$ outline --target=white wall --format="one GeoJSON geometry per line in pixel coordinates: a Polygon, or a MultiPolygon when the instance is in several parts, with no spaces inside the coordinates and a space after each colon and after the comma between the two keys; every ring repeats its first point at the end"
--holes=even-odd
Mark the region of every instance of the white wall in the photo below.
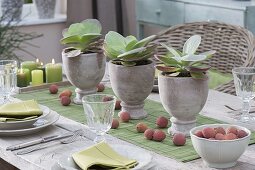
{"type": "MultiPolygon", "coordinates": [[[[38,47],[27,46],[25,49],[32,53],[35,57],[39,58],[42,62],[46,63],[51,62],[52,57],[53,58],[58,62],[62,61],[61,60],[61,52],[64,47],[59,42],[62,37],[62,30],[66,27],[64,23],[56,23],[54,24],[43,24],[39,25],[23,26],[20,27],[20,31],[25,32],[35,32],[39,34],[43,34],[43,36],[39,38],[35,39],[30,42],[28,42],[38,46],[38,47]]],[[[28,55],[23,52],[15,52],[24,60],[34,60],[34,58],[28,55]]]]}

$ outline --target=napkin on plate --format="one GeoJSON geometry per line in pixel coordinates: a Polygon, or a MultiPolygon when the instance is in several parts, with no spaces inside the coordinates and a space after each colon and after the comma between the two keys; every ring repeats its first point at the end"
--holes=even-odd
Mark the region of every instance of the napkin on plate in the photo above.
{"type": "Polygon", "coordinates": [[[24,101],[13,103],[8,103],[0,106],[0,115],[1,117],[10,118],[22,118],[34,116],[38,116],[42,115],[43,111],[41,110],[39,106],[35,100],[26,100],[28,101],[24,101]]]}
{"type": "Polygon", "coordinates": [[[138,163],[136,160],[127,158],[119,154],[111,148],[108,144],[104,142],[101,142],[97,144],[92,146],[87,149],[73,154],[72,156],[74,160],[79,167],[84,170],[95,167],[100,167],[101,170],[103,168],[108,169],[130,169],[136,166],[138,163]]]}

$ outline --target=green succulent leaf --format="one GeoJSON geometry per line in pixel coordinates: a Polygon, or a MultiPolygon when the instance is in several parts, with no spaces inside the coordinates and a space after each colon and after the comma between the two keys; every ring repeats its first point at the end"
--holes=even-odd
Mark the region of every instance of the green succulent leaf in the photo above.
{"type": "Polygon", "coordinates": [[[63,38],[60,40],[61,44],[65,44],[76,43],[80,41],[80,36],[76,35],[72,35],[74,36],[71,36],[63,38]]]}
{"type": "Polygon", "coordinates": [[[85,20],[80,23],[71,24],[66,32],[66,29],[63,34],[65,38],[66,37],[76,35],[82,35],[90,33],[100,33],[102,29],[101,25],[99,21],[95,19],[89,19],[85,20]]]}
{"type": "Polygon", "coordinates": [[[205,60],[207,58],[206,55],[198,55],[192,54],[188,54],[182,57],[181,58],[182,61],[195,62],[205,60]]]}
{"type": "Polygon", "coordinates": [[[146,45],[154,39],[155,39],[156,35],[152,35],[150,36],[145,38],[139,41],[135,44],[133,48],[138,48],[146,46],[146,45]]]}
{"type": "Polygon", "coordinates": [[[157,69],[163,72],[171,72],[169,73],[173,72],[176,72],[180,70],[179,68],[166,66],[158,65],[157,64],[156,69],[157,69]]]}
{"type": "Polygon", "coordinates": [[[137,40],[132,40],[134,41],[130,41],[127,45],[125,49],[126,51],[130,51],[130,50],[134,49],[134,47],[137,42],[137,40]]]}
{"type": "Polygon", "coordinates": [[[106,46],[108,45],[104,43],[103,45],[104,51],[107,57],[111,58],[109,59],[113,59],[118,58],[116,57],[122,53],[120,52],[115,50],[108,46],[106,46]]]}
{"type": "Polygon", "coordinates": [[[121,59],[125,61],[130,61],[128,60],[134,61],[135,58],[135,61],[139,60],[139,57],[141,56],[137,55],[137,54],[145,50],[146,49],[145,47],[141,47],[141,48],[134,49],[127,52],[123,53],[116,57],[119,59],[121,59]]]}
{"type": "Polygon", "coordinates": [[[190,37],[185,43],[183,47],[183,54],[194,54],[199,46],[201,42],[201,36],[199,35],[194,35],[190,37]]]}
{"type": "Polygon", "coordinates": [[[165,56],[156,56],[157,59],[162,62],[167,66],[176,66],[180,63],[175,60],[175,59],[165,56]]]}
{"type": "Polygon", "coordinates": [[[120,63],[124,66],[128,66],[129,67],[137,65],[136,64],[136,62],[127,62],[123,61],[120,63]]]}
{"type": "Polygon", "coordinates": [[[135,36],[130,35],[126,37],[125,36],[125,41],[127,45],[131,42],[134,41],[138,42],[138,41],[135,36]]]}
{"type": "Polygon", "coordinates": [[[200,55],[204,55],[209,56],[210,54],[210,56],[216,53],[216,51],[215,50],[211,50],[206,52],[200,53],[200,55]]]}
{"type": "MultiPolygon", "coordinates": [[[[179,58],[181,58],[180,54],[173,48],[169,46],[165,45],[167,44],[161,43],[161,45],[165,48],[171,53],[172,53],[174,57],[179,58]]],[[[176,59],[180,61],[182,59],[176,59]]]]}
{"type": "MultiPolygon", "coordinates": [[[[106,34],[105,39],[105,44],[106,44],[108,48],[106,50],[110,48],[112,50],[122,53],[126,51],[126,49],[125,51],[126,45],[125,38],[121,35],[119,33],[112,31],[110,31],[106,34]]],[[[108,51],[109,55],[110,54],[112,53],[108,51]]]]}

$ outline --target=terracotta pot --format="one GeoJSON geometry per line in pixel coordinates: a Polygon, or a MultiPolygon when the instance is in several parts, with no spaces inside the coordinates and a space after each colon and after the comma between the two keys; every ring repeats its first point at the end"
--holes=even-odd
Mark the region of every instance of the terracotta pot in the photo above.
{"type": "Polygon", "coordinates": [[[132,119],[140,119],[146,117],[147,115],[143,108],[144,106],[144,101],[148,96],[150,94],[153,87],[154,77],[155,73],[154,62],[150,61],[150,63],[146,65],[142,65],[130,67],[128,67],[121,65],[114,64],[111,62],[109,62],[109,72],[111,84],[113,90],[117,97],[121,99],[121,103],[122,109],[121,111],[126,111],[130,113],[132,119]]]}
{"type": "Polygon", "coordinates": [[[188,136],[190,129],[196,126],[196,118],[197,114],[201,111],[204,106],[207,99],[208,93],[208,78],[202,80],[200,79],[196,79],[189,77],[170,77],[159,74],[158,82],[160,99],[165,109],[172,117],[170,118],[171,126],[168,130],[169,134],[174,134],[179,132],[183,133],[188,136]]]}
{"type": "Polygon", "coordinates": [[[101,53],[95,53],[81,54],[77,56],[73,57],[68,57],[68,56],[65,51],[69,49],[64,49],[62,53],[62,57],[64,70],[66,74],[67,78],[71,83],[73,85],[78,88],[76,88],[75,93],[76,91],[76,96],[74,99],[74,103],[78,104],[82,104],[81,98],[85,95],[96,93],[97,89],[96,87],[98,83],[99,84],[103,77],[105,72],[106,57],[101,53]]]}

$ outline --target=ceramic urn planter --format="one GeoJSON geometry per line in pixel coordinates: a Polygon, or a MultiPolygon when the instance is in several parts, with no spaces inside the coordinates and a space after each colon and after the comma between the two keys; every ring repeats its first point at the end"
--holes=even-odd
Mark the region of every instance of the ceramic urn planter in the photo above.
{"type": "Polygon", "coordinates": [[[159,74],[158,82],[160,98],[164,108],[172,117],[170,119],[171,123],[171,127],[169,127],[168,132],[170,134],[174,134],[179,132],[183,133],[187,136],[189,136],[189,130],[196,126],[196,115],[201,111],[205,104],[207,99],[208,93],[208,78],[204,79],[196,79],[189,77],[170,77],[159,74]]]}
{"type": "Polygon", "coordinates": [[[104,75],[105,71],[106,58],[103,53],[94,53],[82,54],[72,57],[66,53],[68,49],[64,49],[62,53],[63,66],[68,80],[76,87],[75,92],[76,92],[76,96],[74,99],[74,103],[78,104],[82,104],[81,98],[85,95],[96,93],[97,89],[96,87],[100,82],[102,79],[104,75]]]}
{"type": "Polygon", "coordinates": [[[148,96],[150,94],[153,87],[154,77],[155,73],[154,62],[150,61],[149,60],[149,64],[129,67],[121,65],[114,64],[111,62],[109,62],[109,72],[111,84],[113,90],[117,97],[121,99],[121,103],[122,109],[121,111],[125,111],[130,113],[131,119],[141,119],[147,116],[147,112],[143,109],[144,105],[144,101],[148,96]]]}

